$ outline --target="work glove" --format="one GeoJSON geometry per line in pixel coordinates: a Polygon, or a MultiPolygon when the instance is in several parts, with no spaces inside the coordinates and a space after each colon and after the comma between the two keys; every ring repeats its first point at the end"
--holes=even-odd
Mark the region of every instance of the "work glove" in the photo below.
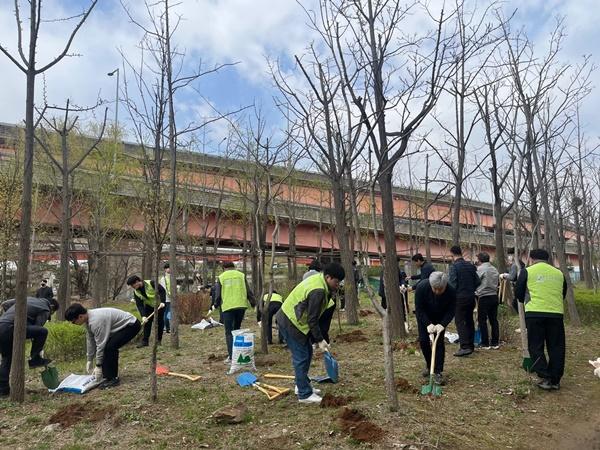
{"type": "Polygon", "coordinates": [[[509,275],[508,273],[503,273],[499,275],[500,279],[507,279],[509,275]]]}
{"type": "Polygon", "coordinates": [[[427,331],[430,335],[431,334],[435,333],[435,325],[433,324],[431,324],[427,326],[427,331]]]}
{"type": "Polygon", "coordinates": [[[258,327],[261,327],[262,326],[262,322],[260,321],[257,322],[258,327]]]}
{"type": "Polygon", "coordinates": [[[402,285],[400,287],[400,292],[403,294],[407,292],[408,290],[406,286],[402,285]]]}
{"type": "Polygon", "coordinates": [[[98,366],[96,366],[93,371],[93,376],[94,376],[96,381],[98,382],[102,380],[103,376],[102,368],[98,366]]]}
{"type": "Polygon", "coordinates": [[[93,360],[88,360],[86,364],[86,372],[87,374],[91,374],[93,369],[93,360]]]}
{"type": "Polygon", "coordinates": [[[141,319],[141,323],[142,325],[146,324],[147,320],[148,321],[147,317],[143,316],[141,319]]]}
{"type": "Polygon", "coordinates": [[[208,310],[206,315],[209,316],[215,309],[214,305],[211,305],[208,310]]]}
{"type": "Polygon", "coordinates": [[[318,348],[323,352],[329,352],[330,350],[330,345],[324,340],[323,340],[318,343],[318,348]]]}
{"type": "Polygon", "coordinates": [[[445,328],[440,324],[436,324],[434,327],[434,332],[438,334],[443,332],[445,328]]]}
{"type": "Polygon", "coordinates": [[[159,307],[158,308],[159,310],[164,308],[166,306],[165,303],[160,303],[159,307]]]}

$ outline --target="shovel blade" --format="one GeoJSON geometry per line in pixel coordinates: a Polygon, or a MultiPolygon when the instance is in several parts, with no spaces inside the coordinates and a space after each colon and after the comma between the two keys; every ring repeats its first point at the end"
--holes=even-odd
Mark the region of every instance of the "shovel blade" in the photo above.
{"type": "Polygon", "coordinates": [[[432,396],[438,397],[442,395],[442,388],[440,385],[436,384],[434,384],[432,392],[432,396]]]}
{"type": "Polygon", "coordinates": [[[524,359],[523,357],[522,367],[526,372],[530,373],[532,370],[533,363],[531,359],[532,358],[525,357],[524,359]]]}
{"type": "Polygon", "coordinates": [[[421,389],[421,395],[430,395],[432,392],[433,386],[430,384],[426,385],[423,385],[421,389]]]}

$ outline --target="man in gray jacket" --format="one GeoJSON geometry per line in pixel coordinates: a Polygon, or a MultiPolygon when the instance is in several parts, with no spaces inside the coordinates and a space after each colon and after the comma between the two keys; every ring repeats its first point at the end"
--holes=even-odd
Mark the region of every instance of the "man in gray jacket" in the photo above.
{"type": "Polygon", "coordinates": [[[100,308],[88,310],[79,303],[74,303],[65,311],[65,319],[77,325],[82,325],[86,326],[87,348],[87,362],[86,369],[88,373],[92,372],[98,382],[105,378],[99,386],[100,389],[112,388],[119,385],[118,369],[119,349],[133,339],[141,329],[141,325],[135,316],[127,312],[114,308],[100,308]],[[96,360],[96,367],[92,370],[94,356],[96,360]]]}
{"type": "MultiPolygon", "coordinates": [[[[32,339],[31,356],[29,363],[30,368],[42,367],[48,365],[52,360],[43,358],[41,354],[47,338],[48,331],[43,325],[58,308],[58,303],[53,299],[27,297],[27,314],[26,339],[32,339]]],[[[0,396],[8,396],[10,392],[9,385],[9,378],[12,360],[14,326],[15,314],[15,299],[5,301],[2,305],[2,309],[6,312],[0,317],[0,354],[2,357],[2,361],[0,365],[0,396]]]]}
{"type": "Polygon", "coordinates": [[[477,274],[481,282],[476,291],[476,295],[479,299],[478,304],[478,322],[481,334],[481,342],[480,346],[484,349],[499,349],[499,325],[497,317],[498,303],[498,294],[499,272],[490,262],[490,257],[488,253],[482,252],[477,255],[477,274]],[[489,338],[487,322],[489,321],[491,328],[491,343],[489,338]]]}

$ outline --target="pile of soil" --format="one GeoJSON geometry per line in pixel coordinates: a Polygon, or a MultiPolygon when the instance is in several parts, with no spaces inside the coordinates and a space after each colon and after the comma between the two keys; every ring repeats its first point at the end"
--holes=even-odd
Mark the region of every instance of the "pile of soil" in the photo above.
{"type": "Polygon", "coordinates": [[[342,396],[335,396],[331,394],[327,393],[322,397],[322,400],[320,404],[321,408],[336,407],[348,405],[354,398],[350,396],[346,397],[342,396]]]}
{"type": "Polygon", "coordinates": [[[229,406],[223,407],[216,411],[212,414],[212,418],[218,423],[223,424],[237,424],[241,423],[245,421],[248,414],[248,409],[244,404],[240,403],[234,406],[229,406]]]}
{"type": "Polygon", "coordinates": [[[90,402],[85,403],[77,403],[68,405],[62,408],[50,417],[48,421],[49,424],[59,423],[64,428],[70,427],[80,422],[89,422],[96,423],[113,417],[117,408],[111,405],[104,407],[95,405],[90,402]]]}
{"type": "Polygon", "coordinates": [[[342,430],[347,433],[354,439],[361,442],[376,442],[382,439],[385,433],[383,429],[371,422],[358,410],[345,407],[340,412],[338,417],[342,430]]]}
{"type": "Polygon", "coordinates": [[[361,330],[355,330],[351,332],[337,335],[334,339],[334,342],[339,343],[365,342],[369,340],[368,339],[361,330]]]}
{"type": "Polygon", "coordinates": [[[359,316],[364,317],[374,314],[374,312],[370,310],[359,310],[359,316]]]}
{"type": "Polygon", "coordinates": [[[396,380],[396,387],[399,392],[408,393],[418,393],[419,391],[418,389],[411,385],[407,379],[400,377],[396,380]]]}
{"type": "Polygon", "coordinates": [[[393,345],[393,350],[396,351],[405,352],[409,351],[413,352],[418,349],[420,348],[418,340],[417,341],[411,342],[396,341],[393,345]]]}
{"type": "Polygon", "coordinates": [[[208,363],[214,363],[223,361],[227,356],[219,356],[212,353],[208,355],[207,360],[208,363]]]}
{"type": "Polygon", "coordinates": [[[274,356],[270,355],[260,355],[256,357],[255,358],[255,365],[258,367],[272,366],[276,364],[278,359],[274,356]]]}

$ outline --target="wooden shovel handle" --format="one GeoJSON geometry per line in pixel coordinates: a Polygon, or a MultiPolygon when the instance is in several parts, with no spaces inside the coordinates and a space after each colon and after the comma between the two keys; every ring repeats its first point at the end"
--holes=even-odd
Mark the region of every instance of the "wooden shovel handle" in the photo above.
{"type": "Polygon", "coordinates": [[[179,377],[187,379],[191,381],[196,381],[200,379],[202,377],[200,376],[195,376],[184,374],[172,372],[168,372],[168,375],[173,376],[179,377]]]}
{"type": "Polygon", "coordinates": [[[283,388],[263,383],[255,383],[258,384],[260,386],[273,391],[280,394],[284,394],[290,392],[290,389],[288,388],[283,388]]]}
{"type": "Polygon", "coordinates": [[[272,397],[272,393],[260,386],[256,383],[253,383],[254,388],[255,387],[260,391],[267,395],[270,401],[271,400],[276,397],[272,397]]]}
{"type": "Polygon", "coordinates": [[[266,377],[264,378],[283,379],[295,379],[295,376],[288,375],[284,375],[268,373],[262,376],[266,377]]]}

